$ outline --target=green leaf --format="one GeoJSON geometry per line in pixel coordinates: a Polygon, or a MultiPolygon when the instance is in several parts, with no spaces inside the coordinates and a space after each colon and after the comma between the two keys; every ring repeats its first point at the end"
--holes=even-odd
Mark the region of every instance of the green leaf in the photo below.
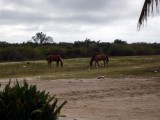
{"type": "Polygon", "coordinates": [[[30,115],[30,116],[34,116],[33,115],[42,113],[43,111],[39,109],[32,111],[30,115]]]}
{"type": "Polygon", "coordinates": [[[57,115],[61,112],[60,111],[62,108],[67,102],[68,101],[65,101],[56,109],[55,114],[56,115],[57,115]]]}

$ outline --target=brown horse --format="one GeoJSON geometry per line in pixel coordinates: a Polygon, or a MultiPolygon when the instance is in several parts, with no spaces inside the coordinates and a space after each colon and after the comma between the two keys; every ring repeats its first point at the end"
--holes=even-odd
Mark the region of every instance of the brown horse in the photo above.
{"type": "Polygon", "coordinates": [[[90,62],[90,66],[92,66],[94,60],[95,62],[95,67],[97,63],[98,67],[99,65],[98,61],[103,61],[105,67],[106,63],[108,66],[108,63],[109,59],[107,55],[103,54],[99,54],[101,55],[95,55],[91,58],[90,62]]]}
{"type": "Polygon", "coordinates": [[[52,68],[51,67],[51,65],[52,61],[58,62],[57,63],[57,68],[59,65],[59,61],[61,63],[61,67],[63,67],[63,64],[62,59],[60,55],[50,55],[46,57],[46,61],[48,62],[48,67],[52,68]]]}

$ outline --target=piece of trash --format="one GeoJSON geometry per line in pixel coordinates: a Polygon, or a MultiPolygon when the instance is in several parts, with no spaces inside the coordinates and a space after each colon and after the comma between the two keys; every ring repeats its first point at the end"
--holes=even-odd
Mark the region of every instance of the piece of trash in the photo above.
{"type": "Polygon", "coordinates": [[[96,78],[98,79],[105,79],[105,76],[100,76],[98,77],[96,78]]]}
{"type": "Polygon", "coordinates": [[[153,72],[157,73],[159,71],[156,70],[153,72]]]}

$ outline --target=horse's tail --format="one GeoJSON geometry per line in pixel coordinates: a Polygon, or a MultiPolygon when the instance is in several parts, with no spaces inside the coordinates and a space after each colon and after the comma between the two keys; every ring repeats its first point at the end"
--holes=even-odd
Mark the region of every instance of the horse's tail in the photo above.
{"type": "Polygon", "coordinates": [[[106,54],[106,62],[108,65],[109,60],[108,56],[106,54]]]}
{"type": "Polygon", "coordinates": [[[61,66],[62,68],[63,66],[63,62],[61,56],[59,55],[61,66]]]}
{"type": "Polygon", "coordinates": [[[106,61],[109,61],[109,59],[107,55],[106,56],[106,61]]]}

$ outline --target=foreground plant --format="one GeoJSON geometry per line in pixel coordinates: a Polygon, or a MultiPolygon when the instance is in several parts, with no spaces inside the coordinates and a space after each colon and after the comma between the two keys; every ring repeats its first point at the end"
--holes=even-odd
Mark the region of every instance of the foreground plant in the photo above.
{"type": "Polygon", "coordinates": [[[50,97],[49,93],[46,93],[45,90],[41,91],[37,90],[37,89],[36,85],[28,85],[28,84],[24,79],[23,85],[20,85],[18,81],[12,86],[10,86],[11,80],[10,80],[8,84],[5,87],[3,91],[0,91],[0,120],[57,120],[61,109],[67,102],[68,101],[65,101],[61,104],[58,106],[57,107],[58,99],[55,98],[55,94],[53,97],[50,97]]]}

